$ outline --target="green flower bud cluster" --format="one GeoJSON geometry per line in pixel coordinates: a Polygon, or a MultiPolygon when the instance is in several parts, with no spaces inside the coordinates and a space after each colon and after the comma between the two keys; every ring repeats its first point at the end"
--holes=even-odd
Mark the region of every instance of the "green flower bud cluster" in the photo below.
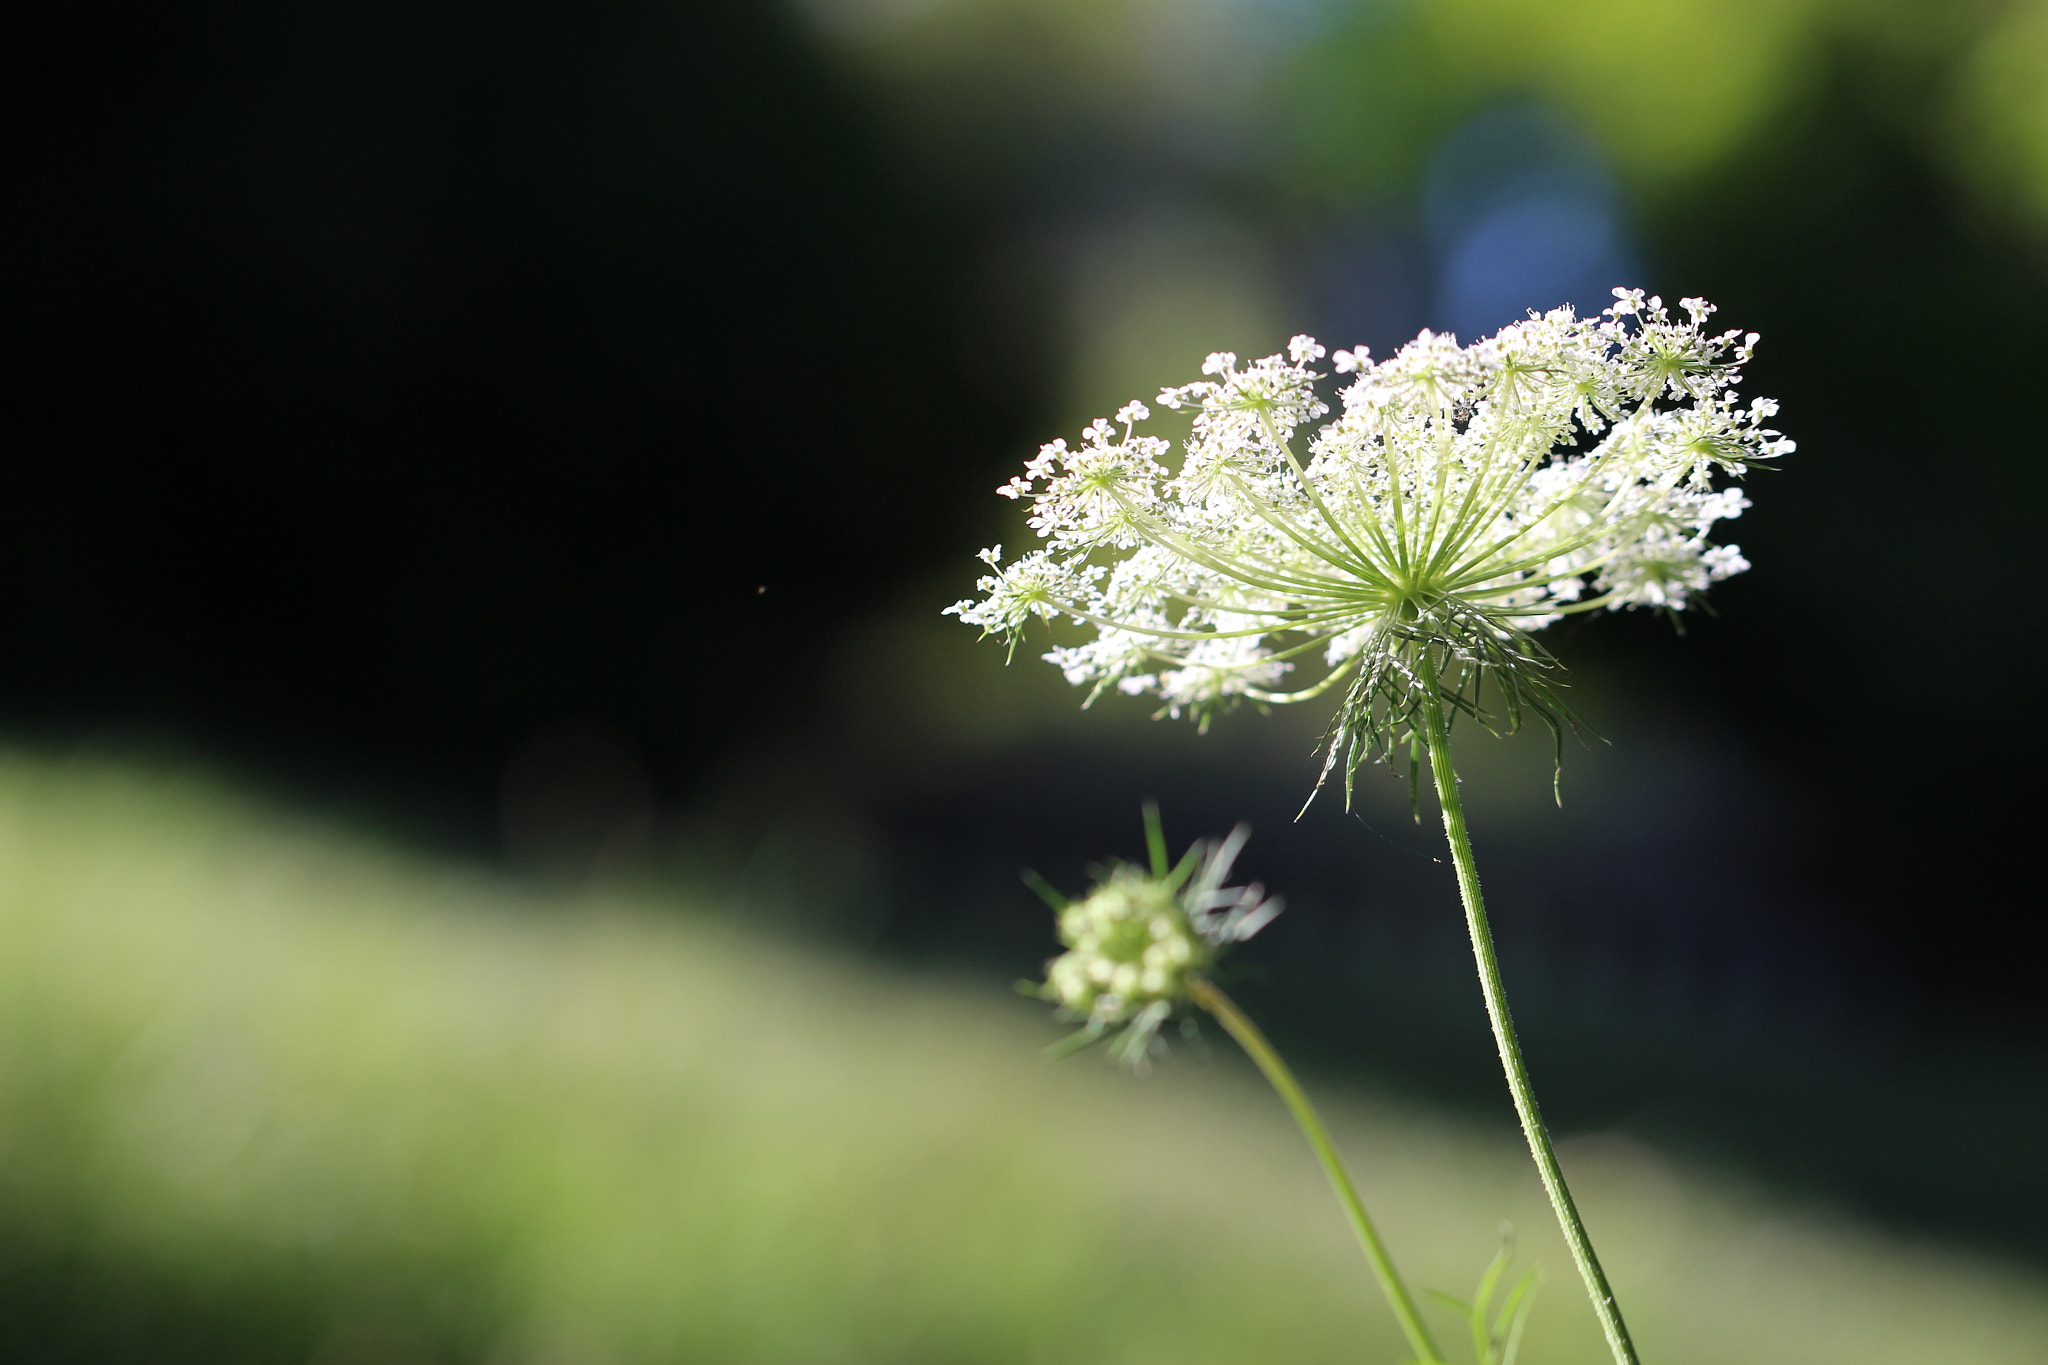
{"type": "Polygon", "coordinates": [[[1060,940],[1070,950],[1047,964],[1047,993],[1055,1002],[1100,1027],[1128,1022],[1154,1005],[1171,1006],[1185,997],[1188,974],[1206,969],[1214,958],[1213,948],[1193,929],[1181,904],[1179,888],[1129,865],[1118,865],[1090,895],[1067,906],[1058,917],[1060,940]]]}
{"type": "Polygon", "coordinates": [[[1230,887],[1223,885],[1249,831],[1241,825],[1227,839],[1196,842],[1176,865],[1169,866],[1155,807],[1146,809],[1150,869],[1118,861],[1097,874],[1095,888],[1085,897],[1070,902],[1048,887],[1039,887],[1056,912],[1060,941],[1068,951],[1048,962],[1046,982],[1024,989],[1059,1006],[1062,1014],[1083,1024],[1062,1048],[1086,1046],[1114,1027],[1122,1031],[1111,1049],[1114,1056],[1140,1069],[1154,1048],[1158,1031],[1190,993],[1190,981],[1211,969],[1223,948],[1249,937],[1278,913],[1282,904],[1257,885],[1230,887]]]}

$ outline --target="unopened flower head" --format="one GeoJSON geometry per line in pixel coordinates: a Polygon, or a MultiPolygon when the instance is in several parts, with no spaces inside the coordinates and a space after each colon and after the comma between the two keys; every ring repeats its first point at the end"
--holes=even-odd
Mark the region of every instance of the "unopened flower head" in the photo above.
{"type": "Polygon", "coordinates": [[[1045,983],[1033,991],[1084,1025],[1074,1045],[1090,1043],[1112,1029],[1122,1029],[1113,1051],[1122,1060],[1138,1065],[1149,1054],[1159,1029],[1187,997],[1191,977],[1210,970],[1223,947],[1250,937],[1280,912],[1281,901],[1267,898],[1261,886],[1227,887],[1223,885],[1249,831],[1241,825],[1225,840],[1197,842],[1174,868],[1167,869],[1155,817],[1148,810],[1148,829],[1155,850],[1152,869],[1116,861],[1099,874],[1092,892],[1078,900],[1055,903],[1060,941],[1068,951],[1048,962],[1045,983]]]}
{"type": "Polygon", "coordinates": [[[1710,304],[1687,298],[1678,317],[1639,290],[1616,290],[1616,304],[1590,319],[1563,307],[1468,346],[1428,331],[1379,363],[1361,348],[1331,356],[1331,369],[1348,378],[1334,419],[1314,391],[1326,349],[1304,335],[1281,354],[1242,364],[1229,352],[1209,356],[1204,380],[1159,393],[1161,405],[1194,409],[1193,430],[1175,467],[1168,442],[1139,430],[1152,414],[1142,402],[1087,427],[1079,448],[1052,441],[999,493],[1030,502],[1030,526],[1046,544],[1006,563],[992,550],[980,594],[947,610],[1013,641],[1033,618],[1073,621],[1094,634],[1045,654],[1075,685],[1160,697],[1162,715],[1208,717],[1241,698],[1284,704],[1342,689],[1324,770],[1384,752],[1412,725],[1425,679],[1457,711],[1514,728],[1531,711],[1555,727],[1564,712],[1551,684],[1553,661],[1531,633],[1567,615],[1623,606],[1682,611],[1710,584],[1749,567],[1736,546],[1710,543],[1712,528],[1749,505],[1724,479],[1793,447],[1767,424],[1777,405],[1735,396],[1757,335],[1709,330],[1710,304]]]}

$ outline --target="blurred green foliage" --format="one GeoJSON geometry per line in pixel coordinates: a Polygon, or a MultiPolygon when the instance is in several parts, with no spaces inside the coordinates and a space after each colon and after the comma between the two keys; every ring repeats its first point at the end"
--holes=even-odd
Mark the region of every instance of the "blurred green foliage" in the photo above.
{"type": "MultiPolygon", "coordinates": [[[[1034,1055],[1052,1025],[997,992],[857,967],[617,898],[548,905],[513,886],[269,817],[193,780],[9,759],[0,771],[0,1342],[8,1360],[418,1362],[1195,1362],[1392,1360],[1398,1347],[1310,1160],[1276,1106],[1231,1054],[1194,1048],[1145,1085],[1086,1062],[1051,1065],[1034,1055]]],[[[2030,1362],[2048,1334],[2048,1286],[2024,1271],[1902,1243],[1675,1168],[1641,1146],[1595,1139],[1567,1156],[1652,1358],[1667,1362],[2030,1362]]],[[[1323,1087],[1339,1133],[1390,1236],[1420,1283],[1463,1289],[1494,1246],[1494,1219],[1509,1214],[1554,1278],[1564,1264],[1510,1131],[1482,1131],[1323,1087]]],[[[1538,1304],[1524,1361],[1580,1359],[1596,1345],[1590,1318],[1563,1293],[1538,1304]]]]}
{"type": "MultiPolygon", "coordinates": [[[[1616,178],[1622,224],[1657,249],[1700,238],[1755,238],[1802,250],[1798,214],[1820,190],[1793,204],[1758,169],[1809,126],[1847,71],[1946,194],[1999,225],[1994,235],[2048,242],[2048,5],[2035,0],[1272,0],[802,0],[799,5],[884,117],[895,154],[982,211],[996,228],[983,273],[1050,301],[1041,352],[1006,335],[984,342],[997,364],[1033,353],[1057,373],[1055,430],[1066,430],[1191,372],[1194,358],[1213,348],[1263,355],[1325,313],[1329,281],[1315,278],[1317,253],[1362,223],[1405,232],[1446,141],[1489,111],[1541,112],[1616,178]]],[[[1429,267],[1413,259],[1375,276],[1374,297],[1394,315],[1429,267]]],[[[1691,275],[1664,283],[1654,248],[1647,268],[1623,283],[1660,285],[1673,294],[1706,287],[1691,275]]],[[[1386,344],[1413,334],[1418,315],[1395,337],[1329,336],[1327,342],[1386,344]]]]}
{"type": "Polygon", "coordinates": [[[1637,189],[1655,194],[1723,168],[1806,99],[1829,50],[1856,50],[1915,89],[1909,104],[1941,158],[1968,169],[1988,193],[2048,224],[2048,4],[2032,0],[1412,0],[809,0],[803,5],[907,115],[907,133],[987,168],[1009,150],[1082,125],[1189,120],[1212,129],[1241,123],[1263,150],[1249,160],[1288,165],[1296,188],[1325,203],[1405,190],[1438,139],[1473,109],[1504,98],[1538,98],[1590,130],[1637,189]]]}

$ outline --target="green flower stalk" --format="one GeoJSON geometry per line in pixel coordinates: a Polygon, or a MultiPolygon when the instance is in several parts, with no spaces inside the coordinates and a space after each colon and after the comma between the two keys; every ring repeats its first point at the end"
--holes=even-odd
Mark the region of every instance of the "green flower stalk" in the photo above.
{"type": "Polygon", "coordinates": [[[1079,449],[1055,440],[998,492],[1031,502],[1030,524],[1045,545],[1005,563],[1000,546],[982,555],[993,571],[950,613],[1014,642],[1031,620],[1075,622],[1093,635],[1045,654],[1074,684],[1160,698],[1160,715],[1208,718],[1242,699],[1277,705],[1337,695],[1317,790],[1341,767],[1347,801],[1359,765],[1406,750],[1414,781],[1426,750],[1455,866],[1489,1019],[1525,1136],[1617,1364],[1635,1365],[1634,1349],[1552,1150],[1509,1012],[1449,752],[1449,726],[1461,714],[1503,733],[1537,717],[1560,739],[1571,718],[1559,694],[1558,666],[1535,633],[1568,615],[1625,607],[1680,612],[1715,582],[1749,567],[1738,548],[1709,538],[1749,503],[1727,480],[1794,447],[1767,425],[1776,403],[1735,396],[1757,335],[1709,331],[1710,304],[1687,298],[1681,320],[1639,290],[1616,290],[1616,304],[1590,319],[1559,308],[1468,346],[1428,332],[1378,364],[1361,348],[1331,358],[1345,384],[1336,417],[1299,439],[1329,408],[1315,392],[1326,350],[1308,336],[1242,368],[1230,353],[1209,356],[1205,380],[1159,393],[1163,406],[1193,409],[1193,429],[1174,468],[1168,441],[1138,431],[1152,414],[1138,401],[1086,428],[1079,449]]]}
{"type": "Polygon", "coordinates": [[[1207,975],[1225,948],[1249,938],[1281,911],[1281,900],[1266,897],[1261,886],[1228,887],[1224,884],[1249,832],[1242,824],[1225,840],[1197,842],[1171,867],[1156,806],[1145,810],[1150,867],[1114,861],[1097,874],[1095,887],[1080,900],[1070,901],[1042,882],[1033,883],[1057,914],[1060,939],[1067,951],[1047,963],[1046,982],[1023,989],[1059,1006],[1062,1015],[1084,1026],[1053,1050],[1064,1054],[1111,1035],[1111,1056],[1140,1070],[1161,1046],[1160,1027],[1178,1011],[1192,1004],[1207,1012],[1243,1047],[1286,1105],[1315,1152],[1419,1365],[1442,1365],[1442,1357],[1319,1116],[1297,1079],[1259,1029],[1207,975]]]}

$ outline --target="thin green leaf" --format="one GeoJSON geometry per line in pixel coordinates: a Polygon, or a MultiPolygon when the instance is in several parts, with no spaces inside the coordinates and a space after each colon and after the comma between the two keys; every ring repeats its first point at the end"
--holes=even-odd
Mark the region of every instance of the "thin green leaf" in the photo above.
{"type": "Polygon", "coordinates": [[[1169,872],[1169,858],[1159,808],[1156,801],[1147,799],[1142,807],[1151,872],[1155,878],[1164,878],[1169,872]]]}
{"type": "Polygon", "coordinates": [[[1070,901],[1034,870],[1026,869],[1020,873],[1020,879],[1057,914],[1068,908],[1070,901]]]}

